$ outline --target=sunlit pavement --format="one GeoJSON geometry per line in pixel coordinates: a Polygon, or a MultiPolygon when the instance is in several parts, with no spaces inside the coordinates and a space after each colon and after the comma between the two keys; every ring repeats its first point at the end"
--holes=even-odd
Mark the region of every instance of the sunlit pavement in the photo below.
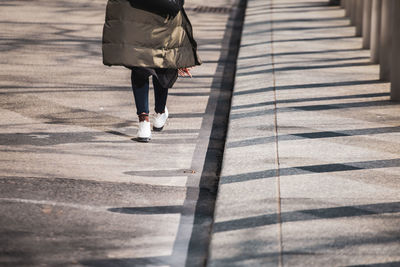
{"type": "Polygon", "coordinates": [[[361,50],[361,38],[355,38],[355,30],[344,17],[344,11],[337,6],[327,7],[327,1],[276,0],[272,1],[249,0],[246,14],[238,64],[223,165],[217,198],[209,262],[209,266],[400,266],[400,260],[400,116],[400,104],[389,100],[389,84],[379,81],[379,66],[370,64],[369,50],[361,50]]]}

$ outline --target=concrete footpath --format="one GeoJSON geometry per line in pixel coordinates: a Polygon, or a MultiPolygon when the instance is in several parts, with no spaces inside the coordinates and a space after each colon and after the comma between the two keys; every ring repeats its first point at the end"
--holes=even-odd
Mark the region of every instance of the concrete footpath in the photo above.
{"type": "MultiPolygon", "coordinates": [[[[27,1],[3,0],[0,5],[0,184],[0,266],[185,266],[203,266],[206,260],[216,192],[216,186],[223,149],[233,75],[234,47],[230,45],[240,38],[236,25],[239,0],[206,0],[199,3],[193,0],[186,0],[187,13],[191,19],[203,64],[193,70],[194,78],[180,79],[170,92],[168,103],[171,119],[163,132],[153,134],[152,142],[146,144],[135,142],[138,123],[130,83],[130,71],[120,67],[109,68],[102,65],[101,40],[106,0],[27,1]]],[[[151,106],[154,100],[151,92],[151,106]]]]}
{"type": "Polygon", "coordinates": [[[344,17],[344,11],[338,7],[327,7],[327,1],[307,0],[248,0],[237,70],[222,170],[218,192],[208,266],[400,266],[400,103],[389,102],[389,84],[379,82],[379,66],[370,64],[369,51],[361,50],[362,38],[355,38],[355,30],[344,17]]]}
{"type": "Polygon", "coordinates": [[[339,7],[327,7],[327,1],[307,0],[248,0],[231,107],[230,98],[233,85],[235,58],[241,25],[241,8],[245,1],[233,0],[187,0],[185,5],[192,22],[204,65],[193,70],[194,78],[180,79],[169,95],[168,106],[171,116],[165,131],[154,134],[150,144],[135,143],[137,120],[130,84],[130,72],[123,68],[107,68],[101,64],[101,36],[106,0],[21,1],[3,0],[0,5],[0,209],[0,266],[216,266],[400,266],[400,103],[389,102],[389,83],[379,82],[379,67],[369,63],[369,51],[361,49],[361,41],[339,7]],[[229,116],[228,135],[224,138],[229,116]]]}

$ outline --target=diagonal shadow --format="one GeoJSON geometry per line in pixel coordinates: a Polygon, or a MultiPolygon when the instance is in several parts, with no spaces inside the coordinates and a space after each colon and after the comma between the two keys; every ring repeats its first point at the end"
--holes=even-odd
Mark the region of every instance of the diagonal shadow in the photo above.
{"type": "MultiPolygon", "coordinates": [[[[325,17],[323,18],[308,18],[300,19],[302,18],[290,19],[286,19],[284,20],[280,19],[276,19],[273,21],[275,25],[276,24],[292,23],[311,22],[315,22],[317,23],[327,21],[345,21],[348,19],[344,17],[325,17]]],[[[252,27],[260,25],[265,25],[265,21],[257,21],[255,22],[250,22],[246,23],[247,28],[248,27],[252,27]]]]}
{"type": "Polygon", "coordinates": [[[369,264],[355,265],[349,265],[345,267],[396,267],[400,266],[400,261],[393,262],[392,260],[392,262],[378,263],[369,264]]]}
{"type": "MultiPolygon", "coordinates": [[[[360,81],[352,81],[334,82],[320,83],[304,84],[288,85],[276,86],[276,91],[285,90],[306,89],[318,88],[329,87],[341,87],[346,86],[361,85],[378,84],[387,83],[379,80],[362,80],[360,81]]],[[[273,91],[275,89],[272,87],[268,87],[264,88],[260,88],[249,90],[237,92],[232,93],[236,96],[237,95],[243,95],[273,91]]]]}
{"type": "Polygon", "coordinates": [[[238,72],[237,75],[241,77],[244,76],[259,74],[267,73],[271,73],[272,71],[277,72],[289,71],[304,70],[324,69],[333,68],[344,68],[353,67],[368,66],[372,64],[369,62],[356,62],[354,63],[333,64],[322,65],[308,66],[299,66],[283,67],[271,69],[267,69],[255,71],[247,72],[238,72]]]}
{"type": "Polygon", "coordinates": [[[108,211],[118,213],[139,215],[137,214],[146,215],[167,214],[173,214],[178,213],[182,214],[184,213],[183,206],[151,206],[149,207],[129,207],[113,208],[109,208],[108,211]]]}
{"type": "Polygon", "coordinates": [[[29,86],[2,85],[0,85],[0,89],[18,89],[18,91],[13,91],[5,93],[0,93],[5,95],[26,94],[54,93],[77,92],[95,92],[118,91],[131,91],[132,89],[128,87],[124,86],[113,86],[95,85],[95,86],[87,84],[73,84],[65,86],[47,86],[41,85],[37,86],[33,85],[29,86]],[[22,89],[32,89],[30,90],[20,90],[22,89]],[[59,90],[63,88],[65,90],[59,90]],[[42,90],[47,89],[49,90],[42,90]]]}
{"type": "Polygon", "coordinates": [[[0,98],[0,103],[3,108],[17,113],[23,116],[41,121],[44,123],[52,124],[77,125],[89,128],[95,129],[113,134],[114,132],[110,128],[116,127],[115,128],[132,126],[135,122],[131,120],[127,120],[99,112],[92,111],[81,108],[74,108],[63,105],[37,97],[25,95],[15,95],[11,96],[5,96],[4,98],[0,98]],[[42,108],[35,108],[39,106],[42,108]]]}
{"type": "Polygon", "coordinates": [[[189,97],[198,96],[209,96],[210,94],[211,93],[203,92],[170,92],[172,93],[168,93],[168,95],[175,96],[191,96],[189,97]]]}
{"type": "Polygon", "coordinates": [[[321,30],[343,28],[347,28],[350,26],[348,25],[333,25],[329,26],[325,25],[326,26],[315,26],[301,27],[297,26],[276,28],[272,29],[255,31],[250,32],[246,32],[242,35],[245,36],[251,36],[263,34],[266,34],[272,31],[276,32],[279,31],[297,31],[316,30],[321,30]]]}
{"type": "MultiPolygon", "coordinates": [[[[369,237],[350,236],[348,235],[345,236],[341,235],[336,236],[333,244],[331,240],[323,239],[315,245],[309,246],[302,246],[293,248],[289,250],[287,248],[281,252],[284,256],[308,256],[319,255],[328,249],[332,250],[333,247],[335,250],[359,246],[383,244],[393,243],[397,243],[399,232],[386,232],[382,234],[369,237]]],[[[261,252],[251,248],[257,247],[263,247],[270,242],[260,237],[258,237],[250,241],[243,241],[235,245],[241,248],[234,256],[230,255],[227,255],[214,261],[214,265],[219,266],[227,266],[236,265],[250,259],[255,260],[260,259],[264,265],[278,266],[277,256],[281,253],[279,252],[261,252]],[[250,250],[245,248],[251,247],[250,250]]],[[[370,267],[368,266],[377,267],[398,267],[398,262],[387,262],[381,263],[346,266],[347,267],[370,267]]],[[[361,263],[365,259],[360,259],[361,263]]]]}
{"type": "MultiPolygon", "coordinates": [[[[371,237],[337,236],[335,239],[334,245],[330,240],[325,241],[324,243],[318,242],[318,244],[313,246],[302,246],[288,250],[287,249],[282,251],[282,256],[307,256],[320,255],[324,249],[340,249],[363,245],[371,244],[373,245],[380,244],[395,243],[398,239],[398,233],[389,233],[391,232],[371,237]]],[[[230,255],[214,260],[214,265],[219,266],[235,266],[250,259],[255,260],[260,259],[264,265],[278,266],[278,262],[277,258],[281,252],[262,252],[250,248],[258,247],[264,247],[269,241],[258,237],[250,241],[243,241],[238,244],[241,249],[234,256],[230,255]],[[249,247],[250,249],[245,249],[249,247]]],[[[387,263],[382,263],[359,265],[345,266],[348,267],[398,267],[400,262],[385,262],[387,263]]]]}
{"type": "MultiPolygon", "coordinates": [[[[336,36],[332,37],[322,37],[306,38],[288,39],[284,39],[280,40],[278,39],[273,41],[275,43],[298,42],[309,42],[313,41],[332,40],[355,39],[353,38],[357,38],[353,36],[336,36]]],[[[298,51],[294,52],[286,52],[274,53],[275,56],[296,55],[307,54],[320,54],[320,51],[298,51]]],[[[243,44],[242,43],[241,47],[246,47],[270,44],[272,41],[261,41],[263,42],[259,42],[243,44]]],[[[343,49],[339,50],[330,50],[322,51],[322,53],[329,53],[329,51],[336,52],[342,52],[361,51],[361,49],[343,49]]],[[[241,59],[245,59],[258,58],[264,56],[271,56],[268,54],[262,54],[264,55],[259,55],[245,56],[239,58],[241,59]]]]}
{"type": "MultiPolygon", "coordinates": [[[[114,130],[106,130],[103,132],[48,132],[40,132],[18,133],[0,133],[0,145],[17,146],[29,145],[32,146],[50,146],[64,144],[89,143],[101,143],[106,142],[96,139],[99,137],[104,136],[105,133],[123,137],[132,138],[128,135],[114,130]]],[[[106,143],[130,143],[129,138],[124,140],[112,141],[110,140],[106,143]]]]}
{"type": "Polygon", "coordinates": [[[263,107],[269,105],[274,105],[274,103],[281,104],[297,103],[302,102],[324,101],[333,100],[347,99],[364,98],[372,98],[377,97],[390,96],[390,93],[372,93],[368,94],[358,94],[354,95],[332,96],[323,97],[307,98],[285,99],[284,100],[270,101],[251,104],[244,105],[240,105],[232,106],[231,110],[236,110],[241,109],[257,107],[263,107]]]}
{"type": "MultiPolygon", "coordinates": [[[[334,62],[364,60],[369,60],[370,57],[363,56],[359,56],[357,57],[348,57],[336,58],[320,59],[316,59],[302,60],[301,62],[306,65],[310,63],[319,63],[334,62]]],[[[241,66],[241,67],[237,69],[241,71],[247,69],[251,69],[265,67],[272,66],[272,63],[267,63],[263,64],[253,64],[245,66],[241,66]]],[[[275,67],[279,65],[297,64],[300,61],[282,61],[274,64],[275,67]]]]}
{"type": "MultiPolygon", "coordinates": [[[[286,39],[279,40],[279,39],[272,41],[275,43],[297,42],[310,42],[314,41],[333,40],[353,39],[357,38],[358,37],[352,36],[331,36],[329,37],[322,37],[306,38],[286,39]]],[[[256,56],[250,56],[248,57],[241,57],[241,59],[253,58],[256,56]]],[[[273,55],[285,55],[286,53],[287,52],[280,54],[278,53],[273,55]]],[[[270,41],[268,41],[263,43],[268,44],[272,42],[270,41]]],[[[360,49],[356,49],[359,51],[360,51],[360,49]]],[[[347,50],[343,50],[341,51],[345,51],[347,50]]],[[[350,51],[352,50],[348,50],[346,51],[350,51]]]]}
{"type": "MultiPolygon", "coordinates": [[[[290,13],[286,10],[282,10],[280,11],[276,10],[270,11],[272,10],[254,10],[253,8],[253,10],[246,13],[246,15],[252,16],[255,15],[263,15],[276,14],[281,13],[286,14],[290,13]]],[[[327,8],[316,8],[311,10],[306,8],[304,9],[300,9],[292,11],[289,12],[292,13],[301,13],[320,12],[326,12],[327,10],[327,8]]],[[[329,8],[332,10],[339,10],[342,8],[338,7],[332,8],[333,7],[329,8]]]]}
{"type": "MultiPolygon", "coordinates": [[[[389,202],[385,203],[348,206],[328,208],[315,209],[286,212],[281,213],[281,217],[282,223],[291,222],[308,221],[322,219],[328,219],[343,218],[365,216],[400,212],[400,202],[389,202]]],[[[278,218],[277,214],[268,214],[229,221],[215,223],[213,229],[214,233],[244,229],[276,224],[278,223],[277,218],[278,218]]]]}
{"type": "Polygon", "coordinates": [[[368,107],[383,106],[398,105],[394,102],[386,101],[369,101],[367,102],[355,102],[338,104],[316,105],[295,106],[293,107],[284,108],[279,111],[284,112],[289,112],[294,109],[294,110],[311,111],[320,111],[324,110],[341,109],[355,108],[364,107],[368,107]]]}
{"type": "Polygon", "coordinates": [[[135,176],[139,176],[158,177],[170,177],[183,176],[187,176],[192,173],[194,172],[194,170],[184,169],[176,169],[172,170],[150,170],[136,171],[132,171],[124,172],[124,174],[135,176]]]}
{"type": "Polygon", "coordinates": [[[380,80],[372,79],[370,80],[364,80],[344,81],[336,82],[318,83],[306,84],[290,85],[278,86],[277,85],[276,90],[283,90],[305,88],[311,88],[332,87],[337,87],[346,86],[361,85],[380,84],[387,83],[380,80]]]}
{"type": "MultiPolygon", "coordinates": [[[[284,10],[290,9],[288,10],[299,9],[307,8],[322,7],[327,7],[328,5],[329,4],[325,1],[320,1],[318,2],[296,2],[296,4],[292,5],[291,5],[288,3],[274,3],[270,5],[273,5],[273,10],[286,9],[284,10]]],[[[323,9],[326,10],[326,9],[327,8],[323,9]]]]}
{"type": "Polygon", "coordinates": [[[90,260],[84,260],[79,262],[84,266],[91,267],[121,267],[144,266],[165,266],[171,263],[171,256],[155,256],[153,257],[131,258],[104,259],[90,260]]]}
{"type": "MultiPolygon", "coordinates": [[[[381,160],[367,161],[344,163],[339,163],[325,164],[305,166],[301,166],[286,168],[279,169],[279,177],[287,176],[300,175],[314,173],[323,173],[338,172],[358,170],[373,169],[396,167],[400,167],[400,159],[389,159],[385,160],[381,160]]],[[[273,178],[277,176],[277,169],[271,169],[269,170],[261,171],[249,173],[235,174],[237,175],[222,176],[220,180],[220,184],[227,184],[234,183],[243,182],[260,179],[273,178]]]]}
{"type": "MultiPolygon", "coordinates": [[[[332,49],[330,50],[322,50],[302,51],[295,51],[274,53],[274,56],[281,56],[300,55],[316,54],[335,53],[358,52],[363,51],[360,49],[332,49]]],[[[258,59],[261,57],[269,58],[272,54],[265,54],[263,55],[242,56],[238,59],[244,60],[249,59],[258,59]]],[[[248,44],[244,44],[241,46],[248,46],[255,45],[264,44],[267,42],[258,42],[260,43],[248,44]]]]}
{"type": "MultiPolygon", "coordinates": [[[[395,127],[383,127],[373,128],[357,129],[349,130],[327,131],[316,132],[302,133],[295,133],[286,135],[282,135],[278,136],[279,141],[286,141],[306,139],[314,139],[331,138],[349,136],[354,136],[371,135],[378,134],[393,133],[400,132],[400,126],[395,127]]],[[[269,136],[267,137],[262,137],[243,140],[235,141],[227,143],[226,148],[234,148],[247,146],[254,145],[265,144],[275,142],[275,136],[269,136]]]]}
{"type": "MultiPolygon", "coordinates": [[[[309,105],[288,107],[278,108],[277,111],[281,113],[287,113],[299,111],[322,111],[327,110],[348,109],[352,108],[373,107],[381,107],[394,105],[398,105],[397,103],[386,100],[382,100],[378,101],[359,102],[343,103],[336,104],[314,105],[309,105]]],[[[231,114],[230,119],[232,120],[255,117],[274,114],[275,110],[273,108],[269,109],[247,112],[231,114]]]]}

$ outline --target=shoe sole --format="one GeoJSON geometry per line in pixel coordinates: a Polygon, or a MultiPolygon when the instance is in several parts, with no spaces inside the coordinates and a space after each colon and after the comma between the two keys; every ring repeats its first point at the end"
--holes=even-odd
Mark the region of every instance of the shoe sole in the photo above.
{"type": "Polygon", "coordinates": [[[153,126],[153,130],[156,131],[162,131],[164,127],[165,126],[163,126],[159,128],[153,126]]]}
{"type": "Polygon", "coordinates": [[[139,137],[135,139],[139,142],[143,142],[146,143],[150,141],[151,139],[152,138],[147,138],[139,137]]]}

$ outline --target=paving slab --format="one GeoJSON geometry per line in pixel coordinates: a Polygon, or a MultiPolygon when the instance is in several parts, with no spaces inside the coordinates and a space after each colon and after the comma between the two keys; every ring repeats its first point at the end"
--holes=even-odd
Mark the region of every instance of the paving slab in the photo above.
{"type": "Polygon", "coordinates": [[[224,157],[216,205],[214,225],[208,266],[396,266],[400,264],[400,162],[399,145],[400,105],[389,100],[389,84],[379,81],[379,66],[370,64],[369,51],[361,49],[362,39],[354,37],[355,29],[344,16],[344,11],[338,7],[327,6],[327,1],[313,1],[278,0],[270,1],[249,0],[244,23],[224,157]]]}
{"type": "MultiPolygon", "coordinates": [[[[164,131],[153,135],[153,140],[146,145],[132,140],[136,135],[138,123],[130,83],[130,73],[126,68],[115,67],[109,68],[102,65],[101,40],[106,1],[101,0],[19,1],[1,1],[0,7],[0,95],[0,214],[0,266],[185,266],[203,266],[206,258],[215,197],[215,188],[224,139],[224,123],[226,116],[222,111],[230,106],[217,104],[229,100],[229,87],[232,83],[232,75],[227,75],[232,66],[231,43],[239,1],[225,0],[186,1],[187,12],[192,21],[203,65],[193,70],[193,78],[180,79],[170,92],[168,103],[171,118],[164,131]]],[[[155,103],[151,91],[150,104],[155,103]]]]}
{"type": "Polygon", "coordinates": [[[270,1],[248,1],[247,5],[239,54],[228,131],[218,192],[208,266],[260,266],[268,264],[274,266],[279,265],[279,232],[277,204],[278,197],[276,189],[277,181],[275,174],[276,167],[275,118],[274,112],[269,112],[268,105],[259,102],[274,100],[274,91],[269,89],[273,87],[273,73],[264,70],[273,64],[271,56],[266,55],[270,50],[271,34],[261,34],[272,29],[270,7],[270,1]],[[263,179],[266,170],[272,170],[270,179],[263,179]],[[267,213],[270,224],[260,223],[267,213]],[[258,141],[256,140],[270,140],[271,142],[258,141]]]}

